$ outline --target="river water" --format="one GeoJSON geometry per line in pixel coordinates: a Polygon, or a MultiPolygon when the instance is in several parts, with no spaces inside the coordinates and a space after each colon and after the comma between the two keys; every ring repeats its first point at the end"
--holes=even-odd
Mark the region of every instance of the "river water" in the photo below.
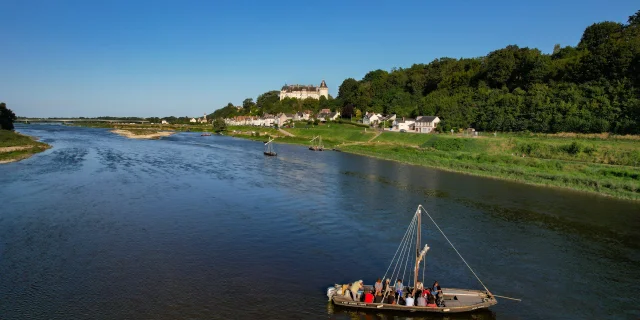
{"type": "MultiPolygon", "coordinates": [[[[446,319],[636,319],[640,317],[640,203],[557,189],[537,187],[446,172],[338,152],[312,152],[301,146],[277,145],[278,158],[263,157],[261,143],[223,136],[202,137],[197,133],[181,133],[159,140],[130,140],[101,129],[67,127],[59,125],[32,125],[18,127],[17,131],[39,137],[54,147],[27,160],[0,166],[0,319],[423,319],[413,314],[354,312],[329,305],[325,292],[328,285],[361,279],[368,283],[383,275],[419,203],[424,205],[489,289],[496,294],[523,299],[520,303],[501,299],[490,311],[452,316],[446,319]]],[[[425,277],[427,284],[436,279],[445,287],[483,288],[433,226],[424,220],[423,235],[430,248],[425,277]]]]}

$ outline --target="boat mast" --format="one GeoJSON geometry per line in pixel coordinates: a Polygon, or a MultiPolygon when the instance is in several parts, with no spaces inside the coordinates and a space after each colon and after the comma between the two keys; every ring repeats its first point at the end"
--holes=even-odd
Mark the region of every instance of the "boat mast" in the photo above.
{"type": "Polygon", "coordinates": [[[416,235],[417,233],[416,242],[416,256],[415,263],[413,284],[415,289],[417,283],[419,267],[419,266],[421,255],[420,249],[421,247],[420,238],[421,240],[421,211],[419,207],[416,213],[417,215],[417,230],[416,235]]]}

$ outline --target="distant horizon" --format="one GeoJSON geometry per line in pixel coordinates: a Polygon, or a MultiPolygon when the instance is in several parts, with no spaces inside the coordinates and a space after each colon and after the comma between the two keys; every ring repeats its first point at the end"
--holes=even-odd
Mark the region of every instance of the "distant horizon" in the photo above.
{"type": "Polygon", "coordinates": [[[340,84],[347,78],[361,79],[368,72],[379,69],[407,68],[414,64],[426,64],[438,58],[477,58],[512,44],[551,53],[555,44],[575,47],[587,26],[602,21],[626,22],[628,16],[637,11],[637,3],[626,0],[608,2],[584,1],[561,2],[544,0],[531,5],[501,1],[487,5],[458,2],[431,4],[415,1],[400,3],[344,3],[329,0],[320,5],[283,1],[276,6],[263,3],[200,3],[165,0],[130,4],[120,0],[104,3],[48,2],[43,0],[27,3],[21,2],[1,3],[0,9],[5,15],[6,34],[1,35],[7,49],[0,52],[0,69],[4,70],[0,83],[0,100],[21,117],[140,117],[199,116],[210,113],[231,103],[240,106],[245,98],[254,98],[267,91],[278,90],[285,84],[319,85],[324,78],[332,97],[337,97],[340,84]]]}

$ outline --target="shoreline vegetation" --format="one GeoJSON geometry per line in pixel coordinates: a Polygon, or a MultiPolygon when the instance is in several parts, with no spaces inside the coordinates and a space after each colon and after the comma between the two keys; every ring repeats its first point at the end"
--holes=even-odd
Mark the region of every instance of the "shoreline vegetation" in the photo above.
{"type": "MultiPolygon", "coordinates": [[[[326,150],[333,149],[344,152],[444,170],[541,186],[565,188],[629,200],[640,200],[640,135],[586,134],[563,133],[553,134],[531,133],[479,133],[479,137],[461,133],[426,134],[381,131],[347,123],[331,122],[317,126],[296,122],[295,127],[277,129],[269,127],[229,126],[224,135],[259,141],[274,138],[276,143],[310,145],[312,137],[321,135],[326,150]]],[[[135,125],[136,129],[152,131],[165,130],[200,132],[213,132],[212,125],[178,125],[135,125]]]]}
{"type": "Polygon", "coordinates": [[[8,130],[0,130],[0,164],[2,164],[19,161],[30,157],[35,154],[40,153],[52,147],[45,143],[38,141],[36,138],[8,130]]]}

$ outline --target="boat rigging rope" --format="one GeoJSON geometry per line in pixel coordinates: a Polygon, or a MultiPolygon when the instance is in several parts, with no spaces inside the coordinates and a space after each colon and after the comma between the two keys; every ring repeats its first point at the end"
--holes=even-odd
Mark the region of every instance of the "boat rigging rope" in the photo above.
{"type": "Polygon", "coordinates": [[[434,224],[444,237],[447,241],[452,247],[462,260],[469,269],[484,288],[486,291],[490,293],[490,292],[474,271],[462,256],[445,234],[434,220],[430,215],[426,209],[420,205],[419,204],[419,209],[422,209],[434,224]]]}
{"type": "MultiPolygon", "coordinates": [[[[388,268],[385,272],[384,276],[382,278],[383,282],[386,277],[388,272],[396,257],[396,256],[400,250],[401,247],[403,247],[403,243],[405,243],[405,238],[406,240],[407,236],[413,225],[417,219],[417,215],[414,215],[414,217],[411,222],[400,243],[397,250],[392,259],[388,268]]],[[[392,273],[392,276],[394,272],[395,274],[395,267],[392,273]]],[[[397,267],[397,262],[396,265],[397,267]]]]}
{"type": "MultiPolygon", "coordinates": [[[[400,267],[398,270],[397,278],[401,279],[405,279],[406,271],[408,263],[410,259],[412,244],[413,243],[412,239],[415,235],[415,232],[417,228],[413,228],[410,233],[405,244],[405,249],[407,249],[402,251],[407,253],[405,254],[407,255],[402,256],[400,262],[400,267]],[[400,277],[400,273],[402,266],[402,261],[404,261],[405,266],[404,268],[402,277],[400,277]]],[[[400,296],[398,296],[396,302],[399,303],[399,300],[400,296]]]]}
{"type": "MultiPolygon", "coordinates": [[[[400,279],[403,279],[404,282],[407,267],[412,253],[413,251],[411,250],[413,245],[413,241],[410,241],[409,244],[407,252],[407,255],[404,268],[403,275],[400,279]]],[[[414,237],[417,228],[414,228],[412,231],[411,236],[408,238],[410,239],[414,237]]],[[[409,284],[409,281],[406,283],[409,284]]]]}
{"type": "MultiPolygon", "coordinates": [[[[386,278],[387,273],[397,256],[397,260],[393,270],[389,278],[395,279],[399,276],[400,270],[397,266],[402,265],[401,261],[403,260],[404,254],[411,239],[411,235],[417,220],[417,213],[412,220],[396,252],[396,253],[382,279],[386,278]],[[396,268],[398,272],[396,277],[396,268]],[[398,256],[398,251],[400,253],[398,256]]],[[[388,290],[384,295],[384,298],[386,298],[388,294],[388,290]]],[[[389,283],[389,287],[393,284],[389,283]]]]}

